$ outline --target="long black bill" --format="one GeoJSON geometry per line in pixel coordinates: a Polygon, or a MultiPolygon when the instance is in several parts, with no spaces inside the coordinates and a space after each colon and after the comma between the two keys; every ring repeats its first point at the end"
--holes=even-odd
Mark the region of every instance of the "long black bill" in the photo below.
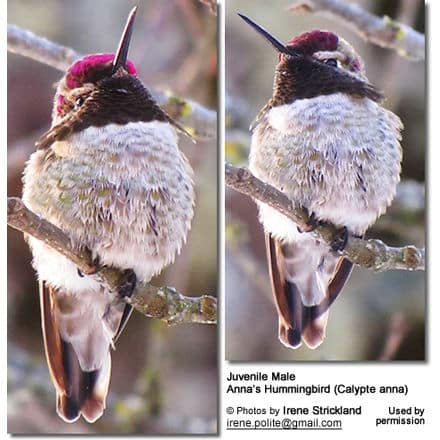
{"type": "Polygon", "coordinates": [[[238,13],[239,16],[248,24],[268,41],[278,52],[286,54],[291,56],[296,54],[278,40],[262,27],[243,14],[238,13]]]}
{"type": "Polygon", "coordinates": [[[138,7],[134,7],[131,11],[128,17],[127,22],[120,40],[119,45],[114,58],[113,63],[113,68],[112,73],[115,73],[121,66],[124,67],[126,66],[127,57],[135,19],[137,8],[138,7]]]}

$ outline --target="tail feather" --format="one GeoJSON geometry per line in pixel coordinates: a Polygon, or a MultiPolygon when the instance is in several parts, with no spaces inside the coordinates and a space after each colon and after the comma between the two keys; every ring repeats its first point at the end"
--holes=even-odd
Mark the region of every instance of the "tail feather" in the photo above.
{"type": "MultiPolygon", "coordinates": [[[[89,372],[84,372],[80,369],[78,361],[77,366],[73,371],[66,372],[66,376],[72,381],[72,391],[70,394],[63,392],[57,392],[57,412],[62,419],[70,423],[75,422],[82,415],[88,422],[93,423],[102,415],[105,408],[105,401],[106,393],[103,395],[96,390],[98,377],[103,374],[101,370],[89,372]]],[[[71,345],[69,349],[73,351],[71,345]]]]}
{"type": "Polygon", "coordinates": [[[72,423],[78,420],[80,416],[80,409],[78,405],[78,402],[76,398],[71,398],[64,394],[57,394],[57,412],[60,417],[65,421],[69,423],[72,423]]]}
{"type": "Polygon", "coordinates": [[[87,422],[93,423],[102,416],[103,412],[105,408],[105,402],[98,398],[92,396],[85,401],[81,408],[81,413],[87,422]]]}
{"type": "Polygon", "coordinates": [[[353,264],[342,257],[336,257],[324,246],[311,239],[309,243],[292,243],[283,245],[279,240],[273,238],[270,233],[266,233],[266,246],[272,289],[279,318],[279,339],[285,345],[292,348],[298,348],[303,340],[309,348],[314,349],[320,345],[325,337],[329,308],[342,289],[351,272],[353,264]]]}
{"type": "Polygon", "coordinates": [[[280,319],[279,326],[279,339],[281,343],[287,347],[292,348],[297,348],[301,346],[302,342],[302,335],[300,330],[295,328],[293,329],[283,324],[280,319]]]}
{"type": "Polygon", "coordinates": [[[284,314],[289,316],[284,319],[279,318],[279,339],[285,346],[296,348],[301,345],[303,316],[302,315],[301,298],[297,289],[296,286],[290,283],[284,283],[284,291],[288,308],[288,309],[284,314]],[[284,322],[288,319],[288,325],[284,322]]]}
{"type": "MultiPolygon", "coordinates": [[[[78,378],[78,383],[74,393],[69,396],[63,393],[57,393],[57,412],[61,418],[68,422],[74,422],[82,415],[88,423],[92,423],[102,416],[105,408],[105,403],[108,385],[108,380],[106,380],[107,384],[104,394],[99,388],[98,378],[107,372],[102,370],[98,370],[90,372],[85,372],[81,371],[78,363],[78,368],[73,372],[69,373],[78,378]]],[[[106,377],[110,377],[109,372],[106,377]]]]}
{"type": "Polygon", "coordinates": [[[107,361],[100,370],[87,373],[83,373],[83,389],[85,393],[81,408],[81,412],[84,418],[90,423],[92,423],[102,416],[105,406],[106,397],[110,378],[110,353],[107,361]]]}
{"type": "Polygon", "coordinates": [[[40,281],[40,296],[43,334],[46,355],[52,379],[56,389],[57,397],[57,412],[62,419],[70,423],[75,422],[82,415],[89,422],[95,422],[103,413],[110,379],[111,367],[110,351],[99,369],[88,371],[82,369],[76,352],[72,344],[64,340],[61,336],[56,291],[53,287],[40,281]]]}
{"type": "MultiPolygon", "coordinates": [[[[76,421],[80,415],[80,410],[83,399],[80,392],[82,379],[82,373],[79,367],[79,363],[71,344],[67,343],[60,338],[62,353],[61,352],[64,385],[64,389],[57,389],[57,412],[65,421],[72,422],[76,421]]],[[[47,349],[47,353],[49,356],[54,353],[51,349],[50,345],[46,344],[47,349]]],[[[58,356],[52,356],[57,359],[58,359],[58,356]]]]}
{"type": "Polygon", "coordinates": [[[303,306],[306,313],[307,314],[302,331],[302,337],[305,343],[309,348],[314,349],[318,347],[324,340],[329,312],[328,309],[318,315],[312,312],[311,307],[307,307],[303,306]]]}

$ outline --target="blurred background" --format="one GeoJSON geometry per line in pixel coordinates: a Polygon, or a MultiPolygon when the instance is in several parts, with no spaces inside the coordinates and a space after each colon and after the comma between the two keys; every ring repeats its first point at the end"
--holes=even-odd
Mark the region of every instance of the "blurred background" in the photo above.
{"type": "MultiPolygon", "coordinates": [[[[424,272],[393,271],[378,273],[357,267],[330,312],[326,338],[323,344],[315,351],[302,347],[297,350],[285,348],[278,340],[278,320],[272,297],[266,262],[263,230],[257,218],[257,210],[253,200],[227,188],[225,196],[226,204],[225,262],[226,320],[226,359],[238,361],[290,361],[295,360],[314,361],[425,360],[425,313],[426,297],[424,272]]],[[[297,34],[314,29],[322,29],[334,32],[351,43],[364,60],[369,80],[386,94],[385,106],[401,117],[405,127],[403,134],[403,169],[397,197],[389,209],[368,232],[367,236],[381,239],[391,246],[411,244],[423,247],[425,242],[425,148],[426,144],[425,105],[425,66],[423,62],[414,62],[399,56],[394,52],[365,42],[353,31],[332,17],[315,14],[297,14],[287,9],[294,1],[226,0],[225,42],[226,74],[226,160],[236,165],[247,165],[250,138],[249,125],[271,96],[277,54],[263,39],[237,16],[237,11],[247,15],[283,41],[287,41],[297,34]]],[[[357,0],[346,3],[358,4],[375,15],[385,15],[407,24],[424,33],[425,7],[423,0],[357,0]]]]}
{"type": "MultiPolygon", "coordinates": [[[[21,234],[8,227],[8,431],[14,433],[116,433],[211,433],[216,431],[217,405],[217,326],[191,324],[169,327],[159,321],[150,320],[134,312],[112,355],[112,377],[106,411],[101,419],[92,425],[79,421],[74,424],[65,424],[55,413],[55,391],[50,381],[45,359],[40,324],[37,283],[31,264],[31,256],[21,234]]],[[[129,57],[135,64],[144,83],[197,101],[206,107],[215,110],[217,105],[217,19],[203,3],[195,0],[140,0],[134,1],[102,0],[48,0],[41,2],[26,0],[10,0],[8,4],[8,21],[84,54],[115,51],[129,11],[137,3],[138,11],[129,57]]],[[[194,144],[182,136],[179,144],[195,171],[196,195],[196,211],[186,245],[174,264],[153,280],[153,284],[173,286],[186,295],[216,294],[217,284],[217,147],[215,138],[204,139],[194,144]]],[[[55,83],[64,73],[32,60],[8,53],[8,196],[21,196],[21,176],[25,162],[34,149],[34,143],[49,126],[55,83]]]]}

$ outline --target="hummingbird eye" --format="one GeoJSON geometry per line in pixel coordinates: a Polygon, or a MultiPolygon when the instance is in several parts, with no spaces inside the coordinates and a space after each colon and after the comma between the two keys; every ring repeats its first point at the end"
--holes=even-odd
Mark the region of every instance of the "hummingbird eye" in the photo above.
{"type": "Polygon", "coordinates": [[[333,58],[330,58],[325,61],[326,64],[334,67],[338,67],[338,63],[337,59],[333,58]]]}
{"type": "Polygon", "coordinates": [[[75,108],[79,108],[84,102],[84,98],[80,96],[80,97],[77,98],[75,102],[75,108]]]}

